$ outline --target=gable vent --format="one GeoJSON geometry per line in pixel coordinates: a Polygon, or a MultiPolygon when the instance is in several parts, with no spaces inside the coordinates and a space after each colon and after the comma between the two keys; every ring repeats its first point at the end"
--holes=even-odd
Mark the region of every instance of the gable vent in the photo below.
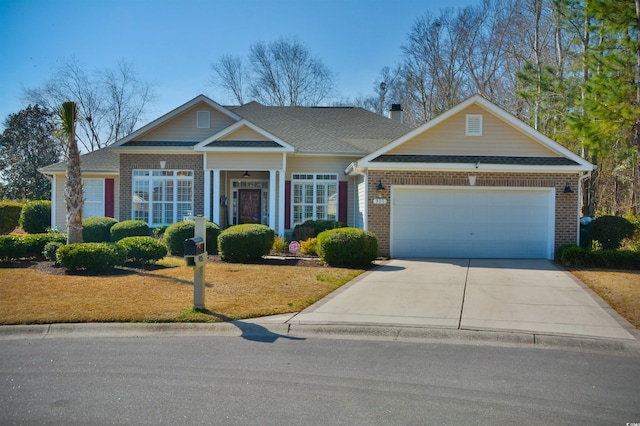
{"type": "Polygon", "coordinates": [[[196,127],[199,128],[210,128],[210,111],[197,111],[197,120],[196,127]]]}
{"type": "Polygon", "coordinates": [[[482,136],[482,114],[466,114],[466,129],[465,136],[482,136]]]}

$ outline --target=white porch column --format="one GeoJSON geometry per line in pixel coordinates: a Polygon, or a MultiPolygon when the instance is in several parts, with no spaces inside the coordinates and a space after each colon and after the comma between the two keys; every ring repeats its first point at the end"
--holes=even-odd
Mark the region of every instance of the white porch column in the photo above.
{"type": "Polygon", "coordinates": [[[204,208],[203,215],[208,218],[211,218],[211,213],[210,209],[211,203],[211,181],[210,170],[204,168],[204,208]]]}
{"type": "Polygon", "coordinates": [[[211,219],[213,222],[219,225],[220,223],[220,169],[213,169],[213,216],[211,219]]]}
{"type": "Polygon", "coordinates": [[[279,185],[278,210],[279,214],[278,221],[278,235],[284,238],[285,232],[285,177],[286,175],[285,170],[281,170],[278,172],[279,178],[279,185]]]}
{"type": "Polygon", "coordinates": [[[269,209],[269,227],[276,230],[276,170],[269,170],[269,203],[268,201],[269,209]]]}
{"type": "Polygon", "coordinates": [[[51,175],[51,202],[52,200],[51,207],[51,222],[50,226],[53,230],[53,228],[57,228],[57,224],[56,207],[58,201],[56,196],[57,194],[56,175],[51,175]]]}

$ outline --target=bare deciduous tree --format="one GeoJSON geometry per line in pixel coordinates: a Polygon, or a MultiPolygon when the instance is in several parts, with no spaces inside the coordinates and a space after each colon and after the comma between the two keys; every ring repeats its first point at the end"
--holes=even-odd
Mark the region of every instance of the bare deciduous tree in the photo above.
{"type": "Polygon", "coordinates": [[[85,150],[92,151],[105,147],[131,132],[139,122],[145,109],[154,97],[151,85],[138,80],[131,64],[122,61],[115,69],[106,69],[89,75],[74,58],[64,62],[55,72],[52,78],[37,88],[25,89],[25,99],[41,105],[52,111],[56,110],[58,105],[71,99],[75,102],[78,112],[76,120],[79,130],[75,136],[85,150]]]}
{"type": "Polygon", "coordinates": [[[218,62],[211,66],[215,74],[211,79],[211,83],[222,87],[226,92],[230,93],[236,102],[240,105],[244,104],[245,90],[246,72],[242,58],[238,56],[234,56],[227,54],[221,57],[218,62]]]}
{"type": "Polygon", "coordinates": [[[213,78],[214,82],[224,88],[235,100],[242,104],[246,99],[244,94],[248,93],[252,99],[267,105],[288,106],[299,106],[318,105],[332,94],[335,86],[333,74],[319,58],[314,57],[306,46],[296,39],[283,37],[270,43],[259,42],[252,45],[248,56],[249,68],[245,73],[243,59],[226,55],[222,56],[218,63],[211,65],[215,74],[213,78]]]}

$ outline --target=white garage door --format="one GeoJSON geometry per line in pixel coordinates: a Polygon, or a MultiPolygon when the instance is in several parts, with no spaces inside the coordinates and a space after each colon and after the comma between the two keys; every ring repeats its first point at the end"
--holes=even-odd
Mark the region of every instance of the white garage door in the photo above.
{"type": "Polygon", "coordinates": [[[414,187],[410,188],[394,188],[392,194],[391,227],[391,257],[526,258],[551,258],[553,247],[554,221],[554,194],[552,189],[474,188],[435,188],[414,187]]]}

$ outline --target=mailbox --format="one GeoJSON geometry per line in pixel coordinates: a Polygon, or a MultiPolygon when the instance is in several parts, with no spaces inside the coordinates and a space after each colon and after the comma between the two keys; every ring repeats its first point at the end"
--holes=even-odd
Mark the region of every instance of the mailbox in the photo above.
{"type": "Polygon", "coordinates": [[[204,239],[200,237],[196,237],[192,238],[184,240],[184,257],[194,257],[200,255],[204,253],[204,239]]]}

